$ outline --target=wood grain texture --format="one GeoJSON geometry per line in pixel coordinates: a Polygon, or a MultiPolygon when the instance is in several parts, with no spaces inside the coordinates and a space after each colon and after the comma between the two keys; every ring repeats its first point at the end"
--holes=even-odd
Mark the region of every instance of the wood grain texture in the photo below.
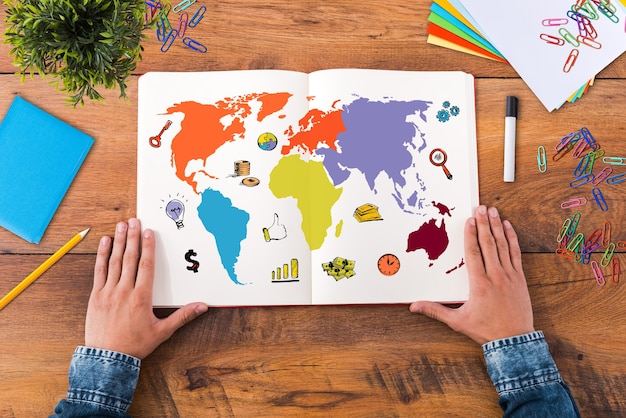
{"type": "MultiPolygon", "coordinates": [[[[195,71],[273,68],[303,71],[343,67],[413,70],[462,70],[475,74],[480,190],[483,204],[496,205],[518,231],[538,329],[544,330],[561,374],[570,386],[584,416],[626,416],[626,289],[626,279],[598,287],[589,267],[555,255],[556,237],[563,219],[574,212],[559,208],[562,201],[581,195],[590,196],[590,187],[568,188],[577,161],[569,157],[552,163],[552,148],[562,136],[586,125],[609,155],[626,156],[625,90],[626,56],[621,57],[601,72],[586,97],[549,114],[511,67],[425,43],[429,1],[355,2],[339,0],[333,2],[272,0],[261,3],[242,1],[199,2],[208,6],[204,21],[190,35],[208,47],[208,54],[198,54],[178,44],[163,55],[152,32],[135,75],[129,80],[128,101],[118,100],[116,91],[105,92],[106,101],[75,109],[65,106],[64,95],[38,76],[21,83],[8,59],[9,45],[0,45],[0,115],[5,113],[14,96],[18,94],[96,138],[96,142],[39,246],[30,244],[0,229],[0,293],[4,294],[75,233],[89,226],[93,228],[85,240],[0,313],[0,417],[46,416],[67,390],[67,367],[74,347],[83,342],[84,322],[98,237],[113,232],[115,223],[136,214],[137,78],[147,71],[195,71]],[[504,96],[519,96],[516,182],[503,184],[504,96]],[[548,172],[538,173],[535,153],[541,144],[548,150],[548,172]]],[[[440,323],[409,313],[406,306],[299,307],[215,309],[182,329],[145,360],[131,413],[136,417],[261,416],[501,416],[496,394],[485,371],[480,347],[440,323]]],[[[626,240],[624,185],[602,186],[610,210],[602,213],[592,201],[581,209],[580,228],[587,234],[610,221],[614,240],[626,240]]],[[[622,251],[617,256],[624,263],[626,258],[622,251]]]]}

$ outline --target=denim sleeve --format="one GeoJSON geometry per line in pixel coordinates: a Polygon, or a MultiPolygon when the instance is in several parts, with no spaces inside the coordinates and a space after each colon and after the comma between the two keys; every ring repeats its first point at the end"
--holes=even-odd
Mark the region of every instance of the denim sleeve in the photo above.
{"type": "Polygon", "coordinates": [[[129,417],[126,412],[132,401],[139,375],[141,360],[123,353],[100,349],[80,346],[74,351],[69,370],[69,387],[66,399],[60,401],[55,408],[53,417],[129,417]]]}
{"type": "Polygon", "coordinates": [[[487,371],[499,395],[499,404],[502,408],[504,417],[580,417],[580,413],[567,385],[563,380],[550,353],[542,331],[536,331],[531,333],[488,342],[482,346],[487,366],[487,371]]]}

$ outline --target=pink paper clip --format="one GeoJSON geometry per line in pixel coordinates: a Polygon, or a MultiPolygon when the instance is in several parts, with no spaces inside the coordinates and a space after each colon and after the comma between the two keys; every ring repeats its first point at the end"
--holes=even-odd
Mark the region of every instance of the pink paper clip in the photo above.
{"type": "Polygon", "coordinates": [[[613,168],[609,166],[608,166],[604,168],[597,174],[592,182],[593,185],[596,186],[602,182],[606,179],[612,174],[613,168]]]}
{"type": "MultiPolygon", "coordinates": [[[[565,63],[563,67],[563,72],[568,73],[574,65],[576,61],[579,54],[579,53],[578,49],[572,49],[572,50],[568,56],[565,63]]],[[[578,45],[581,45],[578,43],[577,41],[578,45]]]]}
{"type": "Polygon", "coordinates": [[[183,38],[187,28],[188,22],[189,17],[187,12],[184,12],[180,14],[178,26],[178,37],[183,38]]]}
{"type": "Polygon", "coordinates": [[[569,20],[566,18],[548,18],[542,20],[542,25],[545,26],[560,26],[568,24],[569,20]]]}
{"type": "Polygon", "coordinates": [[[602,270],[598,264],[596,260],[592,260],[590,264],[595,278],[598,285],[600,286],[604,286],[605,284],[605,279],[602,270]]]}
{"type": "Polygon", "coordinates": [[[587,203],[587,199],[584,197],[580,197],[578,198],[573,198],[568,200],[561,203],[561,208],[565,209],[577,207],[585,205],[587,203]]]}
{"type": "Polygon", "coordinates": [[[618,258],[614,257],[612,261],[612,282],[616,284],[620,282],[619,281],[621,273],[621,267],[620,262],[618,258]]]}

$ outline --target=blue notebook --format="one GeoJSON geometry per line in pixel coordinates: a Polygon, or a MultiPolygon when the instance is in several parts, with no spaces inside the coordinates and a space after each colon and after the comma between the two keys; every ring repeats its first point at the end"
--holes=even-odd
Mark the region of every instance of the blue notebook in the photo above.
{"type": "Polygon", "coordinates": [[[0,125],[0,225],[31,243],[39,243],[46,229],[94,142],[91,137],[17,96],[12,103],[0,125]]]}

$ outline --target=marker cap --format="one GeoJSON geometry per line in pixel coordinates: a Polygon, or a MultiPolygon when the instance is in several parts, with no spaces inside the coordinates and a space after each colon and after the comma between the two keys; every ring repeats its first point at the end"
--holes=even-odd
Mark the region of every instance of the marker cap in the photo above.
{"type": "Polygon", "coordinates": [[[506,117],[517,117],[518,111],[518,101],[517,97],[513,96],[507,96],[506,99],[506,117]]]}

